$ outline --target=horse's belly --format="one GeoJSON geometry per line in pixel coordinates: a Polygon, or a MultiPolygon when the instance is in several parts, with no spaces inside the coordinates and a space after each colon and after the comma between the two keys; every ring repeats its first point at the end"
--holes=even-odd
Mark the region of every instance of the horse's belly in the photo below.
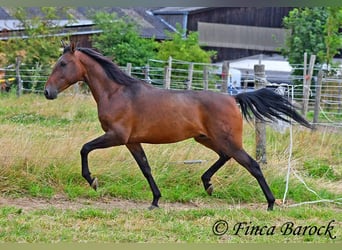
{"type": "Polygon", "coordinates": [[[129,140],[130,143],[142,143],[161,144],[172,143],[181,141],[186,139],[195,137],[202,133],[193,129],[181,130],[176,130],[168,128],[159,128],[157,129],[153,129],[147,130],[142,133],[136,134],[132,134],[132,135],[129,140]]]}

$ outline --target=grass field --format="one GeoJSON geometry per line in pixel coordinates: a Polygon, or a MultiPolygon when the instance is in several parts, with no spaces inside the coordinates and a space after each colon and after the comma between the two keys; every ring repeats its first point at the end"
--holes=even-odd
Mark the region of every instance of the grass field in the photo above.
{"type": "MultiPolygon", "coordinates": [[[[80,174],[80,159],[79,150],[84,143],[102,134],[94,100],[89,96],[62,95],[56,101],[48,101],[40,95],[25,95],[19,99],[11,95],[0,95],[0,102],[0,187],[2,202],[0,208],[0,242],[275,242],[342,242],[342,205],[330,202],[304,205],[296,207],[288,206],[306,201],[326,199],[342,202],[342,131],[325,128],[312,132],[300,127],[293,127],[293,153],[291,161],[292,171],[286,205],[275,207],[274,212],[267,212],[265,198],[257,183],[243,168],[232,160],[212,178],[215,189],[213,195],[209,198],[203,189],[200,176],[218,158],[214,153],[190,140],[170,145],[144,145],[154,176],[163,196],[160,202],[161,209],[150,211],[146,209],[152,197],[147,183],[126,147],[109,148],[92,152],[89,156],[90,171],[98,178],[100,186],[98,192],[92,191],[80,174]],[[220,236],[215,235],[212,230],[217,220],[228,221],[228,231],[220,236]],[[333,227],[333,239],[327,235],[318,235],[318,228],[327,229],[330,222],[333,227]],[[124,206],[112,203],[113,207],[100,206],[108,200],[119,200],[124,206]],[[293,232],[285,235],[281,230],[286,228],[288,222],[293,222],[293,232]],[[15,200],[27,198],[33,205],[23,207],[15,200]],[[55,206],[56,197],[63,197],[64,206],[55,206]],[[311,192],[293,173],[301,177],[316,194],[311,192]],[[201,160],[201,164],[183,164],[189,160],[201,160]],[[47,205],[35,208],[34,203],[43,200],[47,205]],[[78,204],[80,200],[84,203],[76,208],[71,204],[78,204]],[[134,202],[135,206],[131,206],[124,201],[134,202]],[[235,235],[236,229],[240,226],[239,232],[235,235]]],[[[262,167],[266,178],[277,199],[282,199],[284,194],[289,152],[289,131],[279,133],[267,127],[267,148],[268,164],[262,167]]],[[[254,154],[254,128],[246,123],[244,131],[244,146],[249,153],[254,154]]]]}

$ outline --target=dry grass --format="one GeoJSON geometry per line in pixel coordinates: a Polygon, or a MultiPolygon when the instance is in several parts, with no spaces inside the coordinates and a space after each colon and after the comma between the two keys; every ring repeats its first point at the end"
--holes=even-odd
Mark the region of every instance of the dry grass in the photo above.
{"type": "MultiPolygon", "coordinates": [[[[47,101],[42,96],[26,95],[18,99],[14,97],[1,97],[0,104],[3,108],[1,113],[0,145],[4,145],[0,156],[1,160],[0,171],[2,183],[0,188],[3,193],[27,193],[22,188],[29,188],[33,183],[51,186],[57,192],[64,191],[67,184],[85,184],[80,176],[80,161],[79,150],[84,143],[102,134],[97,117],[96,105],[91,96],[76,96],[62,95],[55,101],[47,101]]],[[[155,178],[171,188],[180,188],[179,193],[183,192],[181,184],[185,182],[193,183],[201,189],[200,176],[217,158],[216,154],[191,140],[174,144],[162,145],[143,145],[153,170],[155,178]],[[202,160],[203,164],[182,164],[188,160],[202,160]]],[[[308,175],[304,170],[304,163],[318,164],[323,162],[332,168],[337,178],[333,183],[330,179],[318,178],[310,178],[310,183],[326,188],[330,191],[341,190],[342,168],[342,146],[341,131],[334,131],[323,129],[313,132],[307,130],[300,127],[294,127],[293,140],[293,153],[291,167],[297,169],[305,179],[308,175]]],[[[143,188],[145,181],[131,156],[125,146],[94,151],[90,154],[89,161],[91,170],[95,175],[104,177],[106,182],[117,180],[130,185],[129,181],[133,181],[133,185],[138,185],[138,189],[143,188]]],[[[270,182],[284,180],[288,166],[289,146],[290,139],[288,131],[282,134],[274,131],[268,126],[267,150],[268,164],[263,167],[266,177],[270,182]]],[[[242,168],[232,160],[212,179],[218,189],[230,188],[235,185],[237,189],[241,186],[240,180],[252,186],[257,186],[255,180],[242,168]]],[[[254,130],[252,126],[246,123],[244,130],[244,143],[246,150],[254,156],[254,130]]],[[[220,195],[225,195],[232,191],[229,189],[220,195]]],[[[248,191],[252,197],[255,189],[248,191]]],[[[114,194],[110,190],[103,194],[114,194]]],[[[149,196],[149,190],[145,190],[147,194],[143,197],[149,196]]]]}
{"type": "MultiPolygon", "coordinates": [[[[273,226],[292,221],[297,225],[325,225],[334,218],[337,222],[335,233],[338,237],[337,242],[341,242],[341,209],[339,205],[329,204],[291,208],[277,207],[273,213],[266,212],[265,199],[256,181],[240,166],[232,160],[211,179],[215,186],[213,197],[208,197],[203,189],[199,176],[218,158],[215,154],[192,140],[166,145],[143,145],[153,170],[155,178],[162,192],[161,207],[166,208],[151,212],[141,208],[150,202],[151,194],[146,181],[126,148],[119,147],[95,151],[90,154],[89,160],[91,171],[100,179],[100,187],[97,193],[91,190],[80,175],[80,159],[79,150],[84,143],[102,134],[97,117],[96,106],[91,96],[73,96],[63,95],[53,102],[45,100],[42,96],[26,95],[18,99],[12,96],[0,96],[0,144],[2,148],[0,155],[0,190],[4,201],[12,200],[8,196],[22,197],[14,202],[0,207],[0,242],[201,242],[333,242],[330,238],[313,236],[284,236],[279,233],[273,236],[237,236],[226,234],[220,237],[213,235],[212,227],[218,219],[227,220],[231,225],[240,221],[250,221],[254,224],[273,226]],[[201,164],[183,164],[184,160],[203,160],[201,164]],[[36,207],[30,207],[30,202],[35,203],[36,207]],[[77,208],[73,210],[70,204],[74,204],[77,208]],[[115,200],[120,201],[120,208],[115,200]]],[[[295,126],[293,132],[293,153],[291,165],[323,198],[332,198],[341,197],[342,182],[342,146],[341,131],[333,131],[325,129],[313,132],[295,126]],[[323,171],[331,170],[328,175],[323,171]]],[[[268,127],[267,136],[267,146],[268,164],[262,166],[265,176],[277,198],[282,198],[288,164],[290,138],[288,131],[283,134],[274,131],[268,127]]],[[[318,198],[313,195],[292,175],[288,197],[292,203],[318,198]]],[[[244,131],[244,144],[247,151],[254,155],[254,128],[246,123],[244,131]]]]}

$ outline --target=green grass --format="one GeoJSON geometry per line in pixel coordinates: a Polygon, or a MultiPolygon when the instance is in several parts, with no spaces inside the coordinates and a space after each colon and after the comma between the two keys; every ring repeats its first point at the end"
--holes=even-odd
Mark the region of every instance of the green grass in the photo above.
{"type": "Polygon", "coordinates": [[[94,208],[85,208],[78,210],[59,210],[52,207],[50,208],[26,212],[14,207],[0,208],[1,217],[0,222],[0,242],[118,242],[122,243],[129,242],[201,242],[238,243],[249,242],[313,242],[317,243],[328,242],[341,242],[342,231],[340,222],[342,218],[341,213],[337,214],[330,210],[314,207],[305,207],[288,209],[278,209],[272,213],[264,211],[247,209],[196,209],[179,211],[162,209],[150,211],[142,209],[131,209],[127,210],[119,209],[105,210],[94,208]],[[337,221],[332,224],[334,227],[330,234],[337,239],[332,239],[327,235],[284,235],[281,231],[282,225],[288,222],[293,222],[295,226],[314,226],[318,227],[325,226],[332,220],[337,221]],[[233,226],[242,221],[251,226],[260,226],[275,227],[274,235],[263,235],[243,229],[238,231],[237,236],[233,226]],[[229,230],[221,236],[214,235],[212,228],[217,220],[226,220],[229,225],[229,230]]]}
{"type": "MultiPolygon", "coordinates": [[[[339,113],[335,113],[339,111],[336,110],[332,110],[330,111],[329,109],[323,109],[329,113],[326,113],[320,112],[318,117],[318,121],[321,122],[332,122],[330,121],[337,122],[341,122],[342,120],[342,114],[339,110],[340,113],[338,114],[339,113]],[[334,114],[328,112],[334,112],[335,112],[334,114]]],[[[308,119],[313,120],[314,116],[314,112],[313,111],[309,111],[307,115],[308,119]]]]}
{"type": "Polygon", "coordinates": [[[333,181],[337,181],[342,179],[342,177],[341,173],[337,172],[337,169],[334,169],[327,161],[323,160],[319,160],[315,159],[317,160],[308,161],[304,162],[304,168],[309,176],[315,178],[322,178],[327,179],[333,181]]]}
{"type": "MultiPolygon", "coordinates": [[[[24,211],[20,208],[1,205],[0,210],[0,242],[79,242],[83,241],[108,242],[301,242],[332,242],[329,238],[308,236],[302,237],[276,235],[271,237],[263,236],[240,236],[224,235],[219,237],[212,234],[212,226],[218,218],[233,222],[243,221],[269,225],[285,223],[292,220],[299,225],[308,223],[325,224],[334,219],[338,220],[337,232],[341,242],[341,205],[326,203],[287,208],[277,207],[273,213],[266,212],[266,203],[265,198],[256,180],[244,169],[232,160],[211,179],[215,187],[213,196],[209,197],[204,190],[200,178],[203,173],[217,159],[217,155],[190,139],[176,144],[160,145],[143,145],[152,168],[153,175],[162,193],[160,204],[171,202],[206,204],[205,208],[185,210],[174,210],[162,209],[154,211],[148,211],[144,209],[132,209],[126,210],[115,208],[109,210],[93,207],[86,207],[78,211],[66,209],[49,208],[24,211]],[[203,160],[202,164],[183,164],[184,160],[203,160]],[[236,206],[237,208],[220,208],[222,204],[236,206]]],[[[25,95],[18,99],[12,95],[0,95],[0,145],[4,145],[0,154],[0,189],[2,197],[25,197],[49,199],[61,195],[71,200],[82,198],[90,200],[112,199],[117,198],[142,202],[151,202],[152,195],[148,185],[131,155],[125,147],[119,147],[94,151],[89,156],[90,171],[99,179],[99,188],[97,192],[91,189],[81,175],[80,158],[79,151],[83,144],[103,133],[98,120],[95,102],[90,96],[60,96],[56,101],[47,101],[44,97],[37,95],[25,95]]],[[[334,131],[325,129],[313,132],[295,126],[293,133],[293,152],[291,166],[296,173],[303,178],[308,186],[317,192],[318,196],[311,192],[291,173],[287,199],[289,204],[320,199],[341,199],[342,187],[342,148],[341,131],[334,131]]],[[[267,127],[267,150],[268,164],[262,167],[265,176],[276,198],[283,199],[288,164],[289,132],[279,133],[267,127]]],[[[253,156],[255,139],[253,126],[246,124],[244,130],[244,145],[246,150],[253,156]]]]}

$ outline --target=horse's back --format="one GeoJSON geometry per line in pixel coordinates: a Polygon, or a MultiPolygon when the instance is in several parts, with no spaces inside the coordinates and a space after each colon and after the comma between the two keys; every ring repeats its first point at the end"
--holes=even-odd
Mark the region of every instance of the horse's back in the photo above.
{"type": "Polygon", "coordinates": [[[238,106],[236,103],[235,98],[227,94],[217,93],[209,91],[206,91],[199,94],[202,103],[201,107],[207,115],[206,122],[211,124],[215,128],[223,130],[223,131],[240,128],[242,125],[242,116],[238,106]]]}

